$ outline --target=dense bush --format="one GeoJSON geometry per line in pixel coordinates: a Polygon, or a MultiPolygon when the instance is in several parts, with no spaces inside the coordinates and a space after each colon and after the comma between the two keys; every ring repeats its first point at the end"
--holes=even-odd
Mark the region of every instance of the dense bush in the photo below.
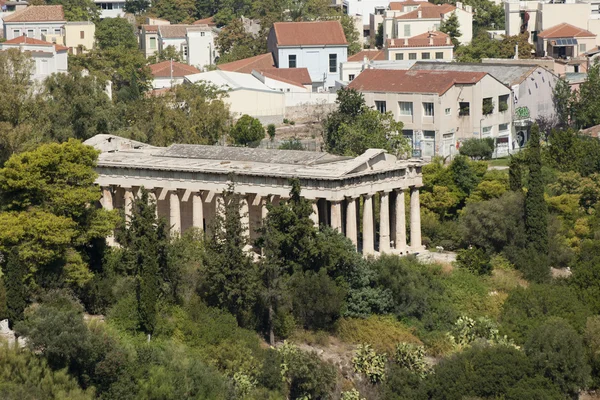
{"type": "Polygon", "coordinates": [[[258,119],[257,119],[245,114],[239,119],[230,131],[230,135],[235,144],[246,146],[247,145],[258,142],[265,138],[265,133],[264,128],[258,119]]]}
{"type": "Polygon", "coordinates": [[[459,267],[467,270],[477,275],[489,275],[492,271],[492,267],[490,257],[483,249],[474,247],[458,251],[456,262],[459,267]]]}
{"type": "Polygon", "coordinates": [[[462,142],[459,148],[459,154],[463,155],[475,160],[487,160],[491,158],[495,149],[494,138],[488,138],[480,139],[474,138],[472,139],[468,139],[462,142]]]}

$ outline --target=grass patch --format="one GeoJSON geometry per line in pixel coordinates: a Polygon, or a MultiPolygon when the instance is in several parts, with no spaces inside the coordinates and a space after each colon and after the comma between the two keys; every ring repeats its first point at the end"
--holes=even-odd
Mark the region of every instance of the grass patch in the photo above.
{"type": "Polygon", "coordinates": [[[488,165],[491,167],[507,167],[509,166],[510,158],[508,157],[503,157],[505,158],[500,158],[494,159],[487,161],[488,165]]]}
{"type": "Polygon", "coordinates": [[[337,335],[342,341],[352,344],[359,344],[366,343],[370,344],[379,352],[386,352],[391,355],[394,352],[396,344],[403,342],[418,344],[423,343],[415,335],[413,329],[406,326],[391,316],[372,316],[366,319],[353,319],[355,318],[341,319],[337,325],[337,335]]]}
{"type": "Polygon", "coordinates": [[[485,316],[495,319],[500,315],[503,300],[501,296],[489,295],[493,290],[485,279],[470,272],[456,267],[452,273],[444,276],[443,283],[446,289],[446,294],[449,296],[451,304],[458,314],[474,318],[485,316]]]}

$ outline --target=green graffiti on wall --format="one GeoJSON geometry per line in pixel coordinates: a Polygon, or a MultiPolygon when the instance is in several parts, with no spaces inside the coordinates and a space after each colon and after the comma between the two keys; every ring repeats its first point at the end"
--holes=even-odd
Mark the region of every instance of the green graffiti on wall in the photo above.
{"type": "Polygon", "coordinates": [[[528,108],[529,107],[517,107],[515,111],[515,119],[525,119],[530,118],[530,112],[528,108]]]}

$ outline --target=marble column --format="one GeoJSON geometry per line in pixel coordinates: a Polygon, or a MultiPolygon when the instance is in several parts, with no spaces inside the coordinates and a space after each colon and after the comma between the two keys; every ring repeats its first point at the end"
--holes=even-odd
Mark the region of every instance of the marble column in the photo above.
{"type": "Polygon", "coordinates": [[[197,192],[192,194],[192,226],[197,229],[202,233],[204,229],[204,225],[203,221],[204,219],[203,210],[203,201],[201,193],[197,192]]]}
{"type": "Polygon", "coordinates": [[[312,204],[312,208],[313,212],[310,217],[314,224],[314,225],[318,227],[319,225],[319,214],[318,199],[315,199],[313,203],[312,204]]]}
{"type": "Polygon", "coordinates": [[[261,225],[264,225],[264,221],[265,221],[268,215],[268,207],[267,209],[268,200],[265,198],[264,197],[261,201],[261,225]]]}
{"type": "Polygon", "coordinates": [[[380,192],[380,223],[379,248],[379,252],[390,252],[390,235],[389,204],[389,192],[380,192]]]}
{"type": "Polygon", "coordinates": [[[129,224],[131,221],[132,209],[134,200],[134,196],[131,188],[124,188],[124,211],[126,224],[129,224]]]}
{"type": "Polygon", "coordinates": [[[422,250],[421,237],[421,229],[420,208],[419,189],[415,187],[411,188],[410,209],[410,216],[411,238],[411,251],[418,251],[422,250]]]}
{"type": "Polygon", "coordinates": [[[406,225],[405,202],[405,195],[404,190],[397,190],[397,193],[395,207],[395,234],[396,238],[395,243],[395,249],[401,254],[406,254],[406,225]]]}
{"type": "Polygon", "coordinates": [[[249,206],[247,198],[245,195],[240,195],[240,216],[241,220],[242,234],[245,238],[246,241],[248,241],[250,237],[250,229],[249,210],[249,206]]]}
{"type": "Polygon", "coordinates": [[[177,191],[169,191],[169,223],[171,227],[171,235],[181,235],[181,223],[180,200],[177,191]]]}
{"type": "Polygon", "coordinates": [[[113,205],[112,193],[110,187],[102,187],[102,196],[103,194],[102,200],[102,204],[103,208],[109,211],[113,210],[114,206],[113,205]]]}
{"type": "Polygon", "coordinates": [[[356,205],[356,199],[352,198],[347,198],[346,219],[346,235],[351,241],[356,249],[357,245],[357,228],[356,205]]]}
{"type": "Polygon", "coordinates": [[[335,230],[337,228],[338,232],[342,232],[342,208],[341,201],[331,201],[331,227],[335,230]]]}
{"type": "Polygon", "coordinates": [[[367,194],[363,196],[363,255],[374,255],[374,230],[373,207],[372,194],[367,194]]]}

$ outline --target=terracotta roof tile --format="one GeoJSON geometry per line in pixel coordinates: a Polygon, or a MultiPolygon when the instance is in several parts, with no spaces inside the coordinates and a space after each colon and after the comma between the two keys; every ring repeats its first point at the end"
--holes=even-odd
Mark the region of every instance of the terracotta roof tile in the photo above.
{"type": "Polygon", "coordinates": [[[545,38],[561,38],[584,37],[596,37],[595,34],[587,30],[576,27],[567,23],[561,23],[561,24],[554,26],[543,31],[538,34],[538,37],[545,38]]]}
{"type": "Polygon", "coordinates": [[[195,25],[178,24],[174,25],[158,25],[158,30],[162,38],[184,38],[186,35],[188,30],[209,30],[199,25],[195,25]]]}
{"type": "Polygon", "coordinates": [[[257,70],[259,72],[265,76],[274,79],[283,81],[292,84],[299,86],[309,85],[313,83],[307,68],[266,68],[257,70]]]}
{"type": "Polygon", "coordinates": [[[217,65],[217,68],[220,70],[234,72],[246,73],[250,73],[254,70],[267,69],[275,67],[275,63],[273,57],[271,53],[268,53],[260,55],[228,63],[217,65]]]}
{"type": "Polygon", "coordinates": [[[216,26],[216,24],[214,21],[214,17],[207,17],[209,18],[200,19],[192,23],[195,25],[201,25],[216,26]]]}
{"type": "Polygon", "coordinates": [[[65,19],[62,5],[46,5],[44,6],[29,6],[22,10],[16,12],[4,18],[4,22],[26,22],[49,21],[65,21],[65,19]]]}
{"type": "Polygon", "coordinates": [[[403,15],[397,16],[394,18],[405,20],[419,19],[418,13],[421,12],[421,19],[441,19],[442,15],[455,11],[456,7],[450,4],[443,4],[430,7],[428,6],[424,7],[422,6],[418,9],[407,13],[403,15]]]}
{"type": "Polygon", "coordinates": [[[386,39],[386,48],[399,48],[424,47],[453,46],[449,36],[442,32],[434,31],[432,32],[428,32],[406,39],[386,39]]]}
{"type": "Polygon", "coordinates": [[[171,67],[172,69],[172,77],[182,77],[193,74],[200,73],[200,70],[192,66],[183,63],[167,61],[164,61],[159,63],[150,65],[151,74],[156,78],[165,77],[171,77],[171,67]]]}
{"type": "Polygon", "coordinates": [[[275,33],[278,46],[325,45],[348,45],[342,27],[339,21],[316,21],[314,22],[280,22],[274,23],[273,28],[275,33]]]}
{"type": "Polygon", "coordinates": [[[146,32],[158,32],[158,25],[150,25],[144,24],[143,26],[142,24],[142,29],[146,32]]]}
{"type": "Polygon", "coordinates": [[[385,60],[385,50],[363,50],[347,58],[349,62],[359,62],[363,61],[365,57],[369,60],[385,60]]]}
{"type": "Polygon", "coordinates": [[[0,44],[17,45],[23,45],[50,46],[54,46],[56,51],[67,51],[69,48],[65,46],[48,42],[41,40],[27,37],[23,35],[10,40],[8,40],[0,44]]]}
{"type": "Polygon", "coordinates": [[[480,81],[483,77],[487,75],[485,72],[470,72],[423,70],[419,71],[409,70],[389,70],[367,69],[351,82],[348,87],[359,91],[374,92],[405,93],[433,93],[441,95],[451,88],[454,84],[474,84],[480,81]]]}

